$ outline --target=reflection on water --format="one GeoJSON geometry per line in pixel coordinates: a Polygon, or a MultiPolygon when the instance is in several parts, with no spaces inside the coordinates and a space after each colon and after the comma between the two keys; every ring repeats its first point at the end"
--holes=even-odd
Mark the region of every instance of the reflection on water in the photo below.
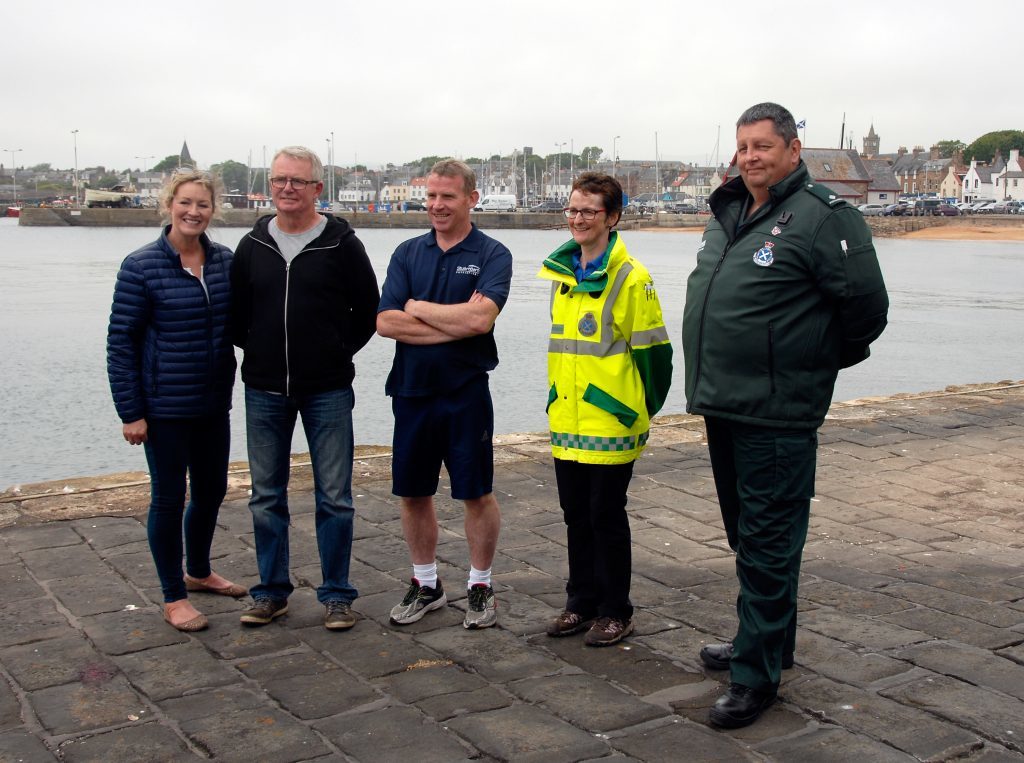
{"type": "MultiPolygon", "coordinates": [[[[0,318],[3,331],[0,341],[0,414],[4,435],[0,440],[0,489],[15,483],[146,468],[142,450],[124,444],[105,377],[105,335],[115,274],[125,255],[156,237],[156,229],[21,228],[12,220],[0,220],[0,318]]],[[[891,298],[890,327],[872,349],[872,359],[840,374],[835,399],[940,389],[947,385],[1024,378],[1020,325],[1024,291],[1024,252],[1018,243],[880,240],[876,242],[891,298]]],[[[545,430],[545,358],[549,283],[535,278],[543,257],[568,237],[563,231],[493,231],[514,252],[515,270],[510,299],[495,329],[501,362],[491,379],[498,433],[545,430]]],[[[694,261],[700,234],[677,232],[628,232],[623,235],[628,248],[653,274],[676,351],[675,384],[664,407],[667,414],[685,411],[679,341],[686,280],[694,261]]],[[[392,341],[376,337],[356,358],[356,440],[365,444],[389,444],[392,428],[390,402],[382,393],[393,350],[392,341]]],[[[359,231],[381,282],[394,246],[416,232],[406,230],[359,231]]],[[[233,414],[232,459],[245,459],[244,413],[239,379],[233,414]]],[[[213,233],[216,239],[234,248],[245,230],[223,229],[213,233]]],[[[305,451],[300,427],[293,448],[305,451]]]]}

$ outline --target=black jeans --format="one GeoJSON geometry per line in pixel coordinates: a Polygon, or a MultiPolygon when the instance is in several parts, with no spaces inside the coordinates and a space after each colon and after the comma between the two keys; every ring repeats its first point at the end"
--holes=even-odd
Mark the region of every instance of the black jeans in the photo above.
{"type": "Polygon", "coordinates": [[[566,609],[586,617],[600,616],[628,620],[632,617],[633,607],[629,598],[631,571],[631,537],[628,519],[625,509],[627,501],[626,492],[633,472],[633,462],[616,465],[597,465],[554,459],[559,499],[567,529],[569,572],[566,609]]]}
{"type": "Polygon", "coordinates": [[[729,544],[736,553],[736,567],[740,590],[736,605],[739,621],[730,668],[732,681],[760,691],[773,691],[779,685],[782,655],[794,653],[797,621],[797,591],[802,551],[807,533],[811,498],[814,493],[817,439],[816,430],[757,427],[712,417],[705,417],[710,456],[723,520],[729,544]]]}
{"type": "Polygon", "coordinates": [[[148,439],[144,446],[151,477],[151,502],[147,521],[148,538],[165,601],[173,602],[187,597],[182,568],[182,556],[186,556],[186,570],[191,577],[204,578],[210,575],[210,552],[220,506],[226,493],[230,437],[229,417],[227,413],[218,416],[184,419],[147,419],[148,439]],[[185,507],[186,473],[188,477],[189,504],[185,507]]]}

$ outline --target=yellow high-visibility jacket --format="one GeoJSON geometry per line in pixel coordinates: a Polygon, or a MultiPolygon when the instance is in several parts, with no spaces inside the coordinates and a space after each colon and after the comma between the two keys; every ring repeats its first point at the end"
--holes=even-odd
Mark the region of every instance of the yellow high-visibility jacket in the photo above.
{"type": "Polygon", "coordinates": [[[648,440],[650,419],[662,406],[672,381],[672,349],[652,279],[645,267],[629,255],[618,233],[613,231],[601,265],[579,283],[573,269],[573,256],[580,248],[573,240],[561,246],[546,259],[537,277],[553,280],[551,298],[551,330],[548,349],[548,407],[552,451],[555,458],[593,464],[623,464],[638,458],[648,440]]]}

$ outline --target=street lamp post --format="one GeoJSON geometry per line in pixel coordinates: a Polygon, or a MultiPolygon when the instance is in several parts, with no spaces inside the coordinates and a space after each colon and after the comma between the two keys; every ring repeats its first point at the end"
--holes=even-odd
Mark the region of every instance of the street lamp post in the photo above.
{"type": "Polygon", "coordinates": [[[567,142],[562,142],[556,142],[555,144],[559,151],[556,155],[556,164],[555,187],[556,196],[559,192],[561,178],[560,175],[560,154],[567,142]]]}
{"type": "Polygon", "coordinates": [[[10,153],[11,157],[12,184],[13,202],[13,206],[17,207],[16,168],[14,154],[23,151],[23,149],[19,148],[17,149],[0,149],[0,151],[10,153]]]}
{"type": "Polygon", "coordinates": [[[78,170],[77,147],[77,135],[79,130],[74,128],[71,132],[74,140],[74,177],[75,199],[75,207],[79,208],[79,181],[78,170]]]}
{"type": "Polygon", "coordinates": [[[616,135],[613,139],[613,177],[617,177],[617,165],[618,161],[617,148],[617,141],[622,136],[616,135]]]}

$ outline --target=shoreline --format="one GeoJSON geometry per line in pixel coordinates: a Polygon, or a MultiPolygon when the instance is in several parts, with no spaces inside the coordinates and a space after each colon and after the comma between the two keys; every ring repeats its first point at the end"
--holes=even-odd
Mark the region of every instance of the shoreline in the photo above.
{"type": "MultiPolygon", "coordinates": [[[[142,470],[5,486],[0,495],[0,527],[18,524],[31,524],[98,516],[135,516],[147,513],[149,497],[149,475],[142,470]]],[[[884,418],[907,413],[916,401],[974,395],[1024,387],[1024,379],[964,385],[951,385],[941,390],[868,397],[833,403],[825,422],[884,418]]],[[[546,432],[495,434],[494,441],[495,466],[537,457],[545,458],[550,451],[546,432]]],[[[704,441],[703,417],[687,414],[657,416],[652,422],[651,447],[704,441]]],[[[353,472],[353,481],[389,479],[391,447],[356,445],[353,472]]],[[[248,465],[245,461],[229,463],[227,501],[245,498],[249,494],[248,465]]],[[[308,453],[291,454],[290,490],[312,490],[312,475],[308,453]]]]}

